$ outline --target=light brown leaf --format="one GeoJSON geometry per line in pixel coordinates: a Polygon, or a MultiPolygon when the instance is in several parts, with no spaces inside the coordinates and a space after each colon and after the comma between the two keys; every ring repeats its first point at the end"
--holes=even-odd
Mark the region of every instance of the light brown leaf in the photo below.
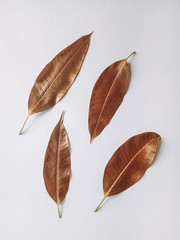
{"type": "Polygon", "coordinates": [[[67,193],[69,185],[71,169],[70,156],[70,147],[66,130],[63,124],[63,118],[64,112],[63,112],[59,122],[58,123],[54,129],[51,135],[48,146],[46,152],[44,163],[44,167],[43,172],[44,180],[47,191],[53,200],[57,203],[59,216],[60,218],[60,213],[59,206],[64,199],[67,193]]]}
{"type": "Polygon", "coordinates": [[[32,89],[30,93],[28,104],[28,115],[22,128],[20,131],[20,135],[27,120],[30,115],[46,110],[52,107],[61,100],[70,88],[79,72],[83,62],[88,50],[90,41],[91,34],[83,36],[59,53],[52,61],[48,63],[38,76],[32,89]]]}
{"type": "Polygon", "coordinates": [[[134,184],[143,176],[145,172],[153,162],[155,157],[158,144],[161,138],[157,133],[151,132],[147,132],[134,136],[125,142],[122,146],[118,148],[109,161],[106,166],[104,173],[103,182],[104,198],[95,210],[96,212],[99,207],[106,198],[113,195],[117,194],[125,190],[130,187],[134,184]]]}
{"type": "Polygon", "coordinates": [[[89,120],[88,120],[90,136],[90,142],[92,142],[94,138],[100,134],[110,121],[120,105],[121,104],[126,93],[129,85],[129,71],[128,67],[127,60],[134,52],[125,59],[116,62],[111,65],[104,70],[96,82],[92,92],[89,109],[89,120]]]}

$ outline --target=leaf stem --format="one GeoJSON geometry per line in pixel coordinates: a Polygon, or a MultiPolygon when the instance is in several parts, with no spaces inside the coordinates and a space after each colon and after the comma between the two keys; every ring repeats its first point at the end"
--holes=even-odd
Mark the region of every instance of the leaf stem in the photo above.
{"type": "Polygon", "coordinates": [[[90,143],[91,144],[93,142],[94,138],[92,137],[91,136],[90,143]]]}
{"type": "Polygon", "coordinates": [[[131,53],[125,60],[127,61],[129,57],[130,58],[133,54],[137,53],[135,51],[131,53]]]}
{"type": "Polygon", "coordinates": [[[60,219],[61,217],[60,210],[59,206],[61,205],[57,204],[58,211],[58,215],[60,219]]]}
{"type": "Polygon", "coordinates": [[[95,212],[96,212],[104,201],[107,197],[109,195],[105,195],[101,202],[99,204],[94,211],[95,212]]]}
{"type": "Polygon", "coordinates": [[[19,133],[19,136],[21,134],[26,123],[30,115],[29,112],[25,120],[21,129],[19,133]]]}

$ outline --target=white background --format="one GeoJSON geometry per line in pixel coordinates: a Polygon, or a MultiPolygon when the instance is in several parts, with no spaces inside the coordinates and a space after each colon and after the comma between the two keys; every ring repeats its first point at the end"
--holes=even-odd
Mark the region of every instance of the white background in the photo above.
{"type": "Polygon", "coordinates": [[[180,130],[180,69],[179,59],[180,53],[180,0],[157,0],[151,1],[135,0],[36,0],[26,1],[22,0],[10,1],[0,0],[0,107],[1,112],[0,125],[0,239],[5,240],[47,240],[51,239],[74,240],[107,240],[112,239],[133,240],[180,240],[180,160],[179,156],[180,130]],[[59,52],[81,36],[93,32],[90,47],[80,72],[75,82],[61,102],[51,109],[43,113],[32,116],[28,121],[23,135],[19,136],[18,133],[27,114],[27,104],[30,91],[38,74],[49,61],[59,52]],[[162,143],[160,151],[154,163],[139,182],[127,190],[113,197],[108,198],[98,212],[94,213],[94,209],[103,197],[102,179],[105,166],[115,150],[130,137],[146,131],[154,131],[162,135],[162,143]],[[133,51],[138,52],[130,60],[132,76],[129,89],[122,104],[114,116],[110,123],[90,146],[89,142],[88,121],[88,109],[92,89],[101,72],[109,65],[116,61],[128,56],[133,51]],[[71,145],[72,176],[68,193],[62,207],[62,218],[58,220],[57,207],[46,191],[42,175],[44,156],[51,132],[58,121],[63,110],[65,110],[64,124],[68,132],[71,145]]]}

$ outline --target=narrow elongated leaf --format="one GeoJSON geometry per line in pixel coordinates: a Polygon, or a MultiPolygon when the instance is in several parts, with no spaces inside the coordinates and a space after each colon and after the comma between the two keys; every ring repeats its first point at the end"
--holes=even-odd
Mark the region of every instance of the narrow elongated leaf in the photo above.
{"type": "Polygon", "coordinates": [[[126,93],[129,85],[129,72],[127,60],[134,52],[125,59],[116,62],[111,65],[104,70],[96,82],[92,92],[89,109],[89,120],[88,120],[90,136],[90,142],[92,142],[95,137],[98,136],[110,121],[120,105],[121,104],[126,93]]]}
{"type": "Polygon", "coordinates": [[[161,138],[157,133],[151,132],[147,132],[134,136],[128,140],[120,147],[116,151],[111,158],[106,166],[104,173],[103,182],[104,198],[95,210],[96,212],[99,207],[106,198],[113,195],[117,194],[125,190],[130,187],[134,184],[143,176],[145,172],[153,162],[155,157],[158,144],[161,138]]]}
{"type": "Polygon", "coordinates": [[[63,98],[63,97],[70,88],[79,72],[87,52],[89,47],[90,41],[91,34],[83,36],[59,53],[52,61],[48,63],[42,71],[37,78],[33,87],[30,93],[28,104],[28,115],[22,128],[20,132],[21,133],[26,122],[29,116],[36,113],[46,110],[52,107],[63,98]]]}
{"type": "Polygon", "coordinates": [[[70,147],[66,130],[63,124],[63,117],[64,113],[62,113],[60,120],[54,129],[50,138],[48,146],[46,152],[44,163],[44,167],[43,172],[44,180],[47,191],[53,200],[57,203],[59,216],[60,218],[60,215],[59,206],[64,199],[67,193],[69,185],[71,169],[70,156],[70,147]]]}

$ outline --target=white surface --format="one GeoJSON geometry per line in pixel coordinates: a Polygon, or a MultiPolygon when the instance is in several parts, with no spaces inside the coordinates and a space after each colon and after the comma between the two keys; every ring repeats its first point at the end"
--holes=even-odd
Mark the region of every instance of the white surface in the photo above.
{"type": "Polygon", "coordinates": [[[112,239],[133,240],[180,240],[179,224],[180,220],[180,163],[179,154],[180,132],[180,81],[179,77],[180,35],[179,29],[180,21],[180,1],[172,0],[137,1],[131,0],[93,0],[89,1],[79,0],[64,0],[4,1],[0,0],[0,77],[1,81],[0,94],[1,123],[0,128],[0,153],[1,157],[0,178],[0,239],[5,240],[42,240],[56,239],[71,240],[107,240],[112,239]],[[82,68],[74,84],[62,101],[50,110],[31,117],[28,121],[23,135],[19,137],[18,133],[27,113],[28,96],[37,76],[44,66],[60,51],[81,36],[94,30],[90,47],[82,68]],[[115,150],[128,138],[143,131],[157,131],[162,137],[162,144],[160,152],[153,165],[139,182],[131,188],[116,196],[108,199],[97,213],[92,212],[103,196],[102,181],[104,167],[115,150]],[[104,130],[100,136],[95,139],[92,145],[89,144],[88,119],[88,110],[91,93],[94,84],[102,71],[113,62],[126,57],[134,50],[138,53],[131,60],[131,67],[132,75],[129,90],[123,102],[110,123],[104,130]],[[44,157],[49,137],[61,114],[62,110],[65,110],[64,124],[69,134],[72,150],[72,176],[68,193],[62,207],[63,213],[62,219],[58,219],[56,206],[45,190],[42,173],[44,157]]]}

